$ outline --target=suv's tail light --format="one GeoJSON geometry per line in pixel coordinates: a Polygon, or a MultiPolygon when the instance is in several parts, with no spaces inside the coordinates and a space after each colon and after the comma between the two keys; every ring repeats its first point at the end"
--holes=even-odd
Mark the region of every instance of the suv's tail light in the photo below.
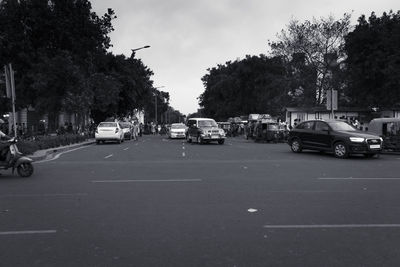
{"type": "Polygon", "coordinates": [[[98,128],[96,128],[95,133],[98,133],[98,128]]]}
{"type": "Polygon", "coordinates": [[[119,129],[117,128],[116,127],[115,133],[118,133],[119,129]]]}

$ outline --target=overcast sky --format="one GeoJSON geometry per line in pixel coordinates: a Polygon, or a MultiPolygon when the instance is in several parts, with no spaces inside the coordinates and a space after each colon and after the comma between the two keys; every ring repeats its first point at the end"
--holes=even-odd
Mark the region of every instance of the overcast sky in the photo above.
{"type": "Polygon", "coordinates": [[[112,0],[92,0],[92,8],[100,16],[104,14],[108,8],[113,8],[118,18],[113,21],[115,31],[110,35],[113,46],[111,50],[114,54],[123,54],[130,57],[132,48],[137,48],[148,44],[152,47],[138,51],[135,56],[141,59],[154,73],[153,79],[155,86],[166,86],[162,90],[170,93],[170,105],[185,114],[197,111],[198,105],[198,97],[204,90],[201,78],[207,73],[207,69],[230,60],[234,60],[249,55],[268,54],[268,40],[276,40],[276,34],[286,27],[291,18],[295,18],[301,21],[333,15],[338,19],[342,17],[344,13],[352,13],[354,24],[361,14],[368,16],[374,10],[379,17],[384,11],[399,10],[398,0],[367,1],[363,0],[306,0],[300,1],[278,0],[273,1],[267,0],[112,0]]]}

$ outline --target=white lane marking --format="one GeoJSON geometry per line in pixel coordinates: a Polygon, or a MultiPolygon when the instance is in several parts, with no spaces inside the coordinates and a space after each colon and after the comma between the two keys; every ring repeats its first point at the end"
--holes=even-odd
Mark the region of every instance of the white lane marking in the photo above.
{"type": "Polygon", "coordinates": [[[329,178],[330,177],[326,178],[325,177],[323,178],[318,178],[318,180],[400,180],[400,178],[396,177],[391,177],[393,178],[388,177],[384,178],[386,177],[377,178],[379,177],[372,177],[368,178],[364,177],[365,178],[361,177],[357,178],[351,177],[344,178],[336,177],[338,178],[333,177],[329,178]]]}
{"type": "Polygon", "coordinates": [[[173,179],[165,180],[159,179],[155,179],[153,180],[93,180],[92,183],[120,183],[139,182],[200,182],[203,180],[201,179],[173,179]]]}
{"type": "Polygon", "coordinates": [[[251,213],[257,212],[258,210],[253,208],[249,208],[247,211],[251,213]]]}
{"type": "Polygon", "coordinates": [[[72,194],[60,193],[56,193],[54,194],[10,194],[0,195],[0,198],[4,198],[23,197],[75,197],[84,196],[88,196],[88,193],[76,193],[72,194]]]}
{"type": "Polygon", "coordinates": [[[53,234],[57,232],[56,230],[29,230],[27,231],[10,231],[0,232],[0,235],[16,235],[33,234],[53,234]]]}
{"type": "Polygon", "coordinates": [[[129,147],[125,148],[123,150],[125,151],[129,149],[129,147]]]}
{"type": "Polygon", "coordinates": [[[310,229],[331,228],[400,228],[400,224],[323,224],[319,225],[265,225],[262,227],[269,229],[310,229]]]}
{"type": "Polygon", "coordinates": [[[107,159],[113,156],[113,154],[111,154],[105,157],[103,158],[107,159]]]}
{"type": "Polygon", "coordinates": [[[40,161],[36,161],[33,163],[42,163],[52,161],[58,159],[61,155],[72,152],[78,150],[89,147],[90,146],[92,145],[87,145],[85,146],[84,146],[73,149],[63,152],[61,152],[55,155],[54,158],[41,160],[40,161]]]}
{"type": "Polygon", "coordinates": [[[182,152],[182,156],[185,157],[186,156],[185,152],[182,152]]]}
{"type": "Polygon", "coordinates": [[[183,145],[182,149],[185,150],[185,147],[183,145]]]}

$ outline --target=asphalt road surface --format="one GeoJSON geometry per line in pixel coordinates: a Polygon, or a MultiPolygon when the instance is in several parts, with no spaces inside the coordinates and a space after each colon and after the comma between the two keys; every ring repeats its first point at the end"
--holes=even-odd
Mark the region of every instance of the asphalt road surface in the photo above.
{"type": "Polygon", "coordinates": [[[21,178],[4,171],[0,177],[0,266],[238,266],[400,266],[400,155],[382,155],[378,158],[353,157],[343,160],[335,158],[331,155],[314,152],[292,153],[287,144],[256,143],[240,138],[227,139],[226,144],[189,144],[182,140],[170,140],[160,136],[144,136],[138,141],[129,141],[122,144],[92,145],[58,155],[54,159],[35,163],[35,174],[30,178],[21,178]]]}

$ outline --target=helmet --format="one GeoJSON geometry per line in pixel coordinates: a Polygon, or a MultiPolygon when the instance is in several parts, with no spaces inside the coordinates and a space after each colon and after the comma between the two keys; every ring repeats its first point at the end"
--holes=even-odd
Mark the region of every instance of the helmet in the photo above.
{"type": "Polygon", "coordinates": [[[4,120],[0,119],[0,124],[6,123],[4,121],[4,120]]]}

